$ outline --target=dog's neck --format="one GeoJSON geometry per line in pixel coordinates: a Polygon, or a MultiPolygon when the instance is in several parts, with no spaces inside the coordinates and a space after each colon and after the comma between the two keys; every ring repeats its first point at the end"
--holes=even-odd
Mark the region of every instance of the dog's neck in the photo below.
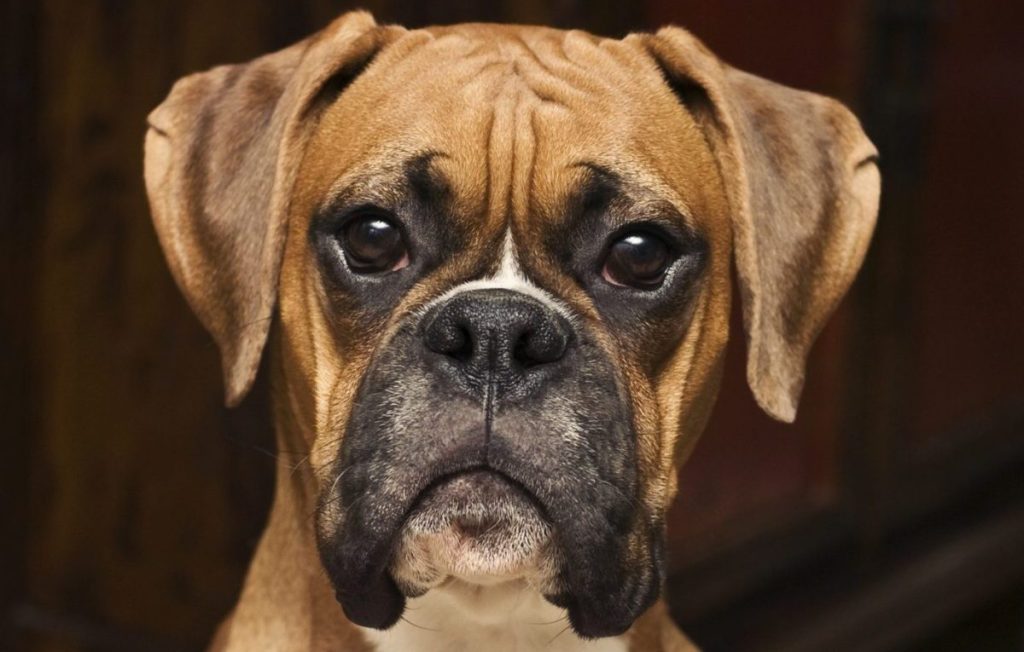
{"type": "Polygon", "coordinates": [[[480,650],[500,650],[514,652],[541,650],[548,652],[627,652],[629,648],[624,636],[588,641],[576,637],[569,627],[565,611],[549,603],[538,593],[522,582],[516,581],[486,586],[454,580],[430,591],[423,596],[409,601],[406,614],[396,626],[385,632],[366,630],[367,636],[379,652],[474,652],[480,650]]]}

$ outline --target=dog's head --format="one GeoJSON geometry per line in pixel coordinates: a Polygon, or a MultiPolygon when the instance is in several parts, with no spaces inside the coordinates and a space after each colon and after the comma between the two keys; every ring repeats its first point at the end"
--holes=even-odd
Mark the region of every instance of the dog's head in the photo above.
{"type": "Polygon", "coordinates": [[[400,618],[406,598],[453,579],[474,583],[522,580],[565,609],[579,635],[600,636],[623,632],[656,596],[662,579],[663,517],[675,490],[676,470],[703,427],[715,394],[726,340],[734,261],[749,344],[748,380],[763,409],[783,421],[794,418],[808,348],[860,265],[875,219],[879,184],[873,148],[850,113],[832,100],[776,85],[726,66],[681,28],[613,40],[540,28],[472,25],[417,31],[377,26],[367,14],[354,12],[302,43],[246,64],[223,67],[182,80],[150,118],[145,171],[157,229],[176,279],[222,351],[229,403],[238,402],[251,384],[273,320],[280,419],[305,440],[318,499],[316,534],[324,566],[350,619],[380,629],[400,618]]]}

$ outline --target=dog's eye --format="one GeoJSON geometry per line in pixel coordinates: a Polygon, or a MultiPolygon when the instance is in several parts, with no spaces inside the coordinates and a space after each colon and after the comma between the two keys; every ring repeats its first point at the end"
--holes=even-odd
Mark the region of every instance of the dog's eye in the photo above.
{"type": "Polygon", "coordinates": [[[653,289],[661,283],[672,261],[672,252],[670,246],[660,236],[644,231],[634,231],[623,235],[614,241],[608,249],[602,268],[602,275],[605,280],[615,285],[647,289],[653,289]]]}
{"type": "Polygon", "coordinates": [[[408,250],[402,233],[398,227],[388,220],[378,215],[369,215],[352,218],[344,227],[339,237],[349,266],[355,273],[375,273],[401,270],[409,264],[408,250]]]}

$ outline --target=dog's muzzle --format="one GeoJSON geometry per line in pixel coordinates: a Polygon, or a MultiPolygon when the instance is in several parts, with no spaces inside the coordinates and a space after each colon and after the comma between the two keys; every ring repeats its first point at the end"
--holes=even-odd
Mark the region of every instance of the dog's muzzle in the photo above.
{"type": "MultiPolygon", "coordinates": [[[[405,597],[419,594],[446,579],[434,569],[420,573],[408,568],[409,548],[428,539],[435,548],[447,535],[489,546],[487,558],[500,550],[510,568],[530,562],[551,567],[545,597],[568,610],[571,626],[583,637],[621,634],[656,597],[662,573],[660,527],[640,505],[635,436],[629,404],[613,363],[587,332],[553,307],[527,294],[500,288],[460,292],[406,321],[376,354],[360,385],[342,442],[329,491],[322,495],[317,517],[320,554],[346,615],[356,624],[383,629],[395,623],[404,611],[405,597]]],[[[462,567],[454,562],[442,572],[457,574],[462,567]]]]}

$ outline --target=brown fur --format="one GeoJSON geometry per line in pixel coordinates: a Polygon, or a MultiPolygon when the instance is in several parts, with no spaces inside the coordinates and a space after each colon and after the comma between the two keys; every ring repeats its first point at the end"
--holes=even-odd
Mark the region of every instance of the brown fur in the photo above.
{"type": "MultiPolygon", "coordinates": [[[[358,384],[376,347],[387,341],[401,317],[458,283],[493,268],[507,226],[516,234],[527,275],[605,333],[603,345],[626,379],[636,416],[644,503],[653,514],[664,514],[675,494],[676,475],[703,427],[716,394],[728,332],[732,259],[734,255],[750,349],[748,380],[761,406],[778,419],[793,420],[808,349],[858,269],[873,227],[879,188],[873,148],[850,113],[831,100],[773,84],[724,65],[679,27],[617,41],[535,27],[465,25],[416,31],[377,26],[366,13],[351,13],[304,42],[247,64],[223,67],[183,79],[151,117],[146,146],[146,179],[157,229],[173,272],[190,303],[221,348],[229,403],[238,402],[251,384],[275,314],[279,324],[270,340],[279,449],[309,453],[297,469],[282,461],[271,515],[235,611],[217,634],[213,649],[368,650],[359,631],[344,620],[317,560],[311,514],[358,384]],[[663,359],[651,360],[605,331],[591,298],[546,255],[545,236],[582,172],[568,164],[579,160],[599,161],[670,200],[708,242],[709,260],[682,332],[663,359]],[[325,294],[307,238],[310,217],[327,198],[396,159],[426,148],[447,153],[436,161],[474,235],[461,254],[421,280],[385,322],[372,321],[353,304],[339,311],[325,294]],[[354,78],[337,100],[323,90],[337,77],[354,78]],[[665,82],[665,75],[681,92],[686,106],[665,82]]],[[[628,635],[632,650],[689,650],[661,602],[638,620],[628,635]]]]}

